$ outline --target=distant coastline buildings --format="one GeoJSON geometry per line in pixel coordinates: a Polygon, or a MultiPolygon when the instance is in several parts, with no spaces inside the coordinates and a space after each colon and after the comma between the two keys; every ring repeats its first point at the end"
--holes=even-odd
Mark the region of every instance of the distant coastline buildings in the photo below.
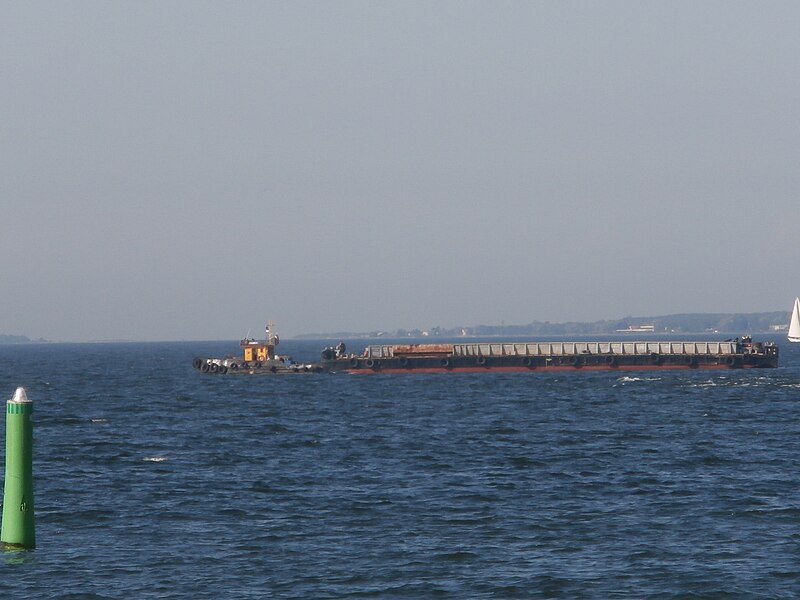
{"type": "Polygon", "coordinates": [[[620,333],[655,333],[655,325],[630,325],[626,328],[622,329],[616,329],[615,332],[620,333]]]}

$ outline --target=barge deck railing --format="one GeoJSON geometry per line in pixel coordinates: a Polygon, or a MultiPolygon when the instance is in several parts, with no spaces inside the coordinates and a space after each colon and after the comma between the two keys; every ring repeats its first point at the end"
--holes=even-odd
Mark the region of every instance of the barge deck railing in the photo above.
{"type": "Polygon", "coordinates": [[[641,355],[664,354],[705,355],[729,355],[755,351],[755,348],[743,347],[736,341],[609,341],[607,342],[548,342],[437,344],[430,350],[424,345],[370,345],[365,348],[363,356],[371,358],[390,358],[396,356],[421,356],[430,354],[474,357],[483,356],[565,356],[588,355],[641,355]]]}

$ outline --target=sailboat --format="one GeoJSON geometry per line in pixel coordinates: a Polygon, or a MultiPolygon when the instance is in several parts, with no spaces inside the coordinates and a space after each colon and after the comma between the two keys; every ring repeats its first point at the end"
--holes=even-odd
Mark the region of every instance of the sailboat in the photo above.
{"type": "Polygon", "coordinates": [[[788,342],[800,342],[800,298],[796,298],[793,306],[788,333],[788,342]]]}

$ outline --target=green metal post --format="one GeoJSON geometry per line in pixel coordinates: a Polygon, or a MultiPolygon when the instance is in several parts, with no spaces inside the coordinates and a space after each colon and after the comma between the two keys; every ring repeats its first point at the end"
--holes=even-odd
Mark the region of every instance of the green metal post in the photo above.
{"type": "Polygon", "coordinates": [[[2,526],[0,530],[0,542],[5,547],[31,549],[35,548],[34,503],[33,492],[32,457],[33,434],[31,417],[32,411],[32,402],[28,400],[24,387],[18,387],[13,398],[7,402],[6,413],[5,476],[2,517],[2,526]]]}

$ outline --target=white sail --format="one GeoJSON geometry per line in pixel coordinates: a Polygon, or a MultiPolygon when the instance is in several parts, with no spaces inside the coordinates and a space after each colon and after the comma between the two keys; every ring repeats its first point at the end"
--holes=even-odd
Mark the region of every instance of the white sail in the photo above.
{"type": "Polygon", "coordinates": [[[788,341],[793,342],[800,342],[800,298],[796,298],[793,306],[788,333],[788,341]]]}

